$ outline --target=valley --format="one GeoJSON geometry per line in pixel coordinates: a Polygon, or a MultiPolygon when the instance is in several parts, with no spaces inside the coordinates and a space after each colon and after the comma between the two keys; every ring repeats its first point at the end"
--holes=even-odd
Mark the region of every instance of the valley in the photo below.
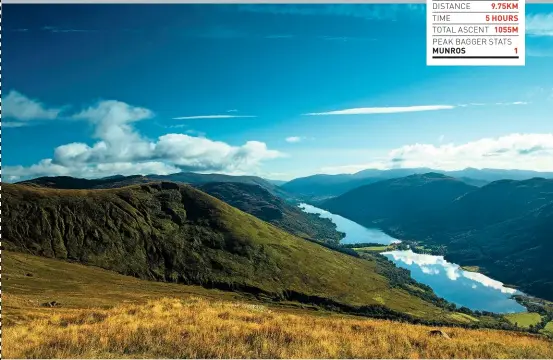
{"type": "Polygon", "coordinates": [[[553,267],[547,259],[553,245],[551,235],[553,231],[553,180],[540,178],[519,181],[511,180],[498,180],[480,188],[468,185],[456,179],[440,174],[432,173],[388,180],[360,187],[322,203],[320,207],[369,227],[377,227],[413,248],[423,245],[431,254],[444,255],[447,260],[465,266],[478,267],[479,271],[534,296],[553,300],[553,267]]]}
{"type": "MultiPolygon", "coordinates": [[[[435,173],[386,180],[362,187],[324,202],[323,209],[298,201],[298,197],[282,190],[271,190],[270,185],[251,183],[249,177],[226,181],[186,183],[153,180],[148,177],[115,177],[99,180],[48,178],[3,185],[5,234],[3,257],[5,264],[6,334],[28,339],[38,336],[47,340],[46,329],[54,329],[58,340],[71,350],[67,355],[86,354],[91,345],[100,352],[86,356],[131,353],[149,354],[153,356],[213,354],[197,345],[189,353],[181,348],[148,353],[123,339],[113,347],[105,347],[98,332],[104,319],[117,322],[121,313],[141,314],[149,311],[162,317],[184,316],[193,321],[186,309],[198,305],[194,311],[200,314],[227,314],[230,306],[245,309],[234,317],[249,318],[258,305],[277,313],[264,320],[255,320],[256,331],[278,318],[315,324],[316,333],[309,333],[295,325],[281,326],[279,331],[292,331],[297,338],[316,337],[327,328],[359,321],[381,331],[383,337],[393,337],[394,322],[410,323],[419,339],[416,347],[394,347],[392,355],[410,349],[412,355],[446,351],[424,340],[428,326],[440,327],[453,334],[465,331],[465,342],[482,328],[506,330],[525,342],[529,333],[539,334],[535,341],[550,341],[538,336],[550,336],[551,314],[548,303],[533,306],[525,293],[490,278],[489,266],[476,262],[455,262],[449,244],[440,244],[432,237],[416,241],[417,237],[430,227],[414,226],[421,221],[409,216],[414,212],[419,216],[445,216],[444,207],[460,201],[468,203],[481,188],[435,173]],[[87,327],[90,339],[99,342],[80,349],[70,331],[83,331],[87,327]],[[34,223],[20,222],[19,218],[34,218],[34,223]],[[369,198],[370,208],[358,202],[369,198]],[[85,295],[89,290],[104,289],[93,294],[85,295]],[[140,283],[144,290],[132,291],[140,283]],[[33,295],[41,287],[44,295],[33,295]],[[54,302],[52,309],[42,306],[54,302]]],[[[312,340],[301,340],[302,347],[278,345],[280,350],[261,352],[230,329],[239,357],[245,354],[303,354],[332,356],[334,349],[310,345],[312,340]]],[[[58,348],[45,346],[36,350],[25,347],[13,348],[13,353],[63,356],[58,348]]],[[[465,354],[484,354],[473,344],[466,343],[454,351],[465,354]]],[[[159,321],[156,332],[169,334],[183,329],[159,321]]],[[[143,331],[153,331],[132,315],[119,331],[126,332],[131,320],[143,331]]],[[[343,340],[353,345],[363,341],[353,333],[343,340]]],[[[511,357],[521,356],[506,344],[500,349],[511,357]]],[[[437,232],[447,226],[447,221],[441,220],[431,229],[437,232]]],[[[266,349],[276,346],[260,335],[266,349]]],[[[539,195],[535,201],[536,206],[548,205],[539,195]]]]}

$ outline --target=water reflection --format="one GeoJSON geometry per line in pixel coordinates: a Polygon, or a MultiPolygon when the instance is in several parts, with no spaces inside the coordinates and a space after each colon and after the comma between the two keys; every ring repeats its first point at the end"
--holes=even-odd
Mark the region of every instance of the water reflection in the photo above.
{"type": "MultiPolygon", "coordinates": [[[[524,307],[511,298],[513,294],[522,294],[516,290],[506,287],[500,282],[479,273],[462,270],[459,265],[447,261],[441,256],[414,253],[411,249],[406,251],[394,251],[384,252],[383,255],[387,257],[399,267],[405,268],[411,271],[411,276],[419,282],[430,286],[437,295],[459,306],[464,306],[473,310],[488,311],[498,313],[509,313],[526,311],[524,307]]],[[[350,220],[340,216],[307,204],[298,205],[306,212],[320,214],[321,217],[331,219],[337,226],[338,231],[345,232],[346,236],[341,243],[375,243],[388,244],[395,243],[400,241],[389,236],[379,230],[366,228],[350,220]]]]}
{"type": "Polygon", "coordinates": [[[405,268],[411,271],[411,275],[414,279],[431,287],[437,295],[460,306],[464,306],[474,310],[489,311],[500,313],[520,312],[527,310],[510,297],[521,293],[515,289],[506,287],[499,281],[490,278],[482,274],[463,270],[459,265],[447,261],[441,256],[414,253],[411,249],[406,251],[394,251],[384,252],[383,255],[387,257],[400,267],[405,268]]]}
{"type": "Polygon", "coordinates": [[[401,242],[377,229],[369,229],[343,217],[313,206],[308,204],[303,203],[298,206],[305,212],[310,213],[318,214],[323,218],[327,218],[333,221],[337,225],[337,230],[346,234],[345,238],[341,240],[341,244],[366,243],[391,244],[401,242]]]}

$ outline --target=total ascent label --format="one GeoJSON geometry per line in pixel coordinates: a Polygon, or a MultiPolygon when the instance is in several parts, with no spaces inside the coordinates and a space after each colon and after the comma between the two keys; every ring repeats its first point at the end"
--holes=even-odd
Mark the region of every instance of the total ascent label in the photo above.
{"type": "Polygon", "coordinates": [[[487,65],[502,65],[521,66],[525,65],[525,0],[474,0],[470,1],[456,0],[427,0],[427,65],[474,65],[478,66],[487,65]]]}

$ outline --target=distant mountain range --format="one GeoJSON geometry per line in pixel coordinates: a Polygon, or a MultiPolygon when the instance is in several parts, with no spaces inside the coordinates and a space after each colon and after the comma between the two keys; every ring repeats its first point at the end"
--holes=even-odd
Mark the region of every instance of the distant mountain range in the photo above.
{"type": "Polygon", "coordinates": [[[288,193],[310,199],[323,199],[343,194],[348,191],[361,186],[388,179],[403,177],[416,174],[434,173],[438,173],[457,178],[470,185],[477,186],[483,186],[490,182],[503,179],[520,180],[524,180],[536,177],[553,178],[553,173],[540,172],[521,170],[474,169],[470,168],[458,171],[447,171],[435,170],[427,168],[414,168],[410,169],[395,169],[387,170],[367,169],[354,174],[325,175],[323,174],[294,179],[280,186],[288,193]]]}
{"type": "Polygon", "coordinates": [[[323,203],[323,208],[367,226],[378,226],[400,239],[419,241],[430,246],[445,246],[447,258],[462,265],[477,265],[484,272],[505,283],[517,286],[533,295],[553,300],[553,263],[550,259],[553,249],[553,179],[536,178],[525,180],[501,180],[492,182],[482,187],[471,186],[457,179],[440,174],[430,173],[381,181],[359,187],[323,203]]]}
{"type": "Polygon", "coordinates": [[[169,181],[195,185],[217,182],[221,183],[228,182],[258,185],[267,190],[272,194],[287,199],[293,197],[284,190],[270,181],[254,176],[236,176],[220,174],[203,174],[188,172],[182,172],[168,175],[134,175],[130,176],[116,175],[98,179],[83,179],[66,176],[46,177],[42,177],[20,182],[18,184],[34,185],[62,189],[90,189],[115,188],[135,184],[145,183],[155,181],[169,181]]]}

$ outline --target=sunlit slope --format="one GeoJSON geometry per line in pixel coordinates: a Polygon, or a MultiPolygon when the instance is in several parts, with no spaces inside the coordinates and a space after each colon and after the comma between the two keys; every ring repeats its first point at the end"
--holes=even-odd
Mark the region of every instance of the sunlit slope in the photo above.
{"type": "MultiPolygon", "coordinates": [[[[264,295],[274,299],[333,304],[337,303],[351,306],[382,305],[389,309],[428,319],[443,318],[443,312],[431,304],[396,287],[392,287],[388,279],[376,272],[376,262],[345,255],[291,235],[275,227],[188,186],[171,183],[153,183],[108,190],[61,190],[3,184],[3,245],[8,249],[92,265],[145,279],[192,284],[264,295]]],[[[376,312],[388,311],[377,308],[376,312]]]]}
{"type": "Polygon", "coordinates": [[[468,330],[456,328],[422,326],[383,320],[376,320],[312,310],[308,307],[267,304],[247,299],[234,293],[205,289],[201,287],[142,280],[90,266],[8,251],[3,253],[3,309],[3,356],[7,358],[409,358],[553,358],[553,343],[539,337],[518,333],[489,330],[468,330]],[[428,331],[442,329],[451,338],[431,337],[428,331]],[[52,301],[59,303],[56,307],[39,306],[52,301]]]}

